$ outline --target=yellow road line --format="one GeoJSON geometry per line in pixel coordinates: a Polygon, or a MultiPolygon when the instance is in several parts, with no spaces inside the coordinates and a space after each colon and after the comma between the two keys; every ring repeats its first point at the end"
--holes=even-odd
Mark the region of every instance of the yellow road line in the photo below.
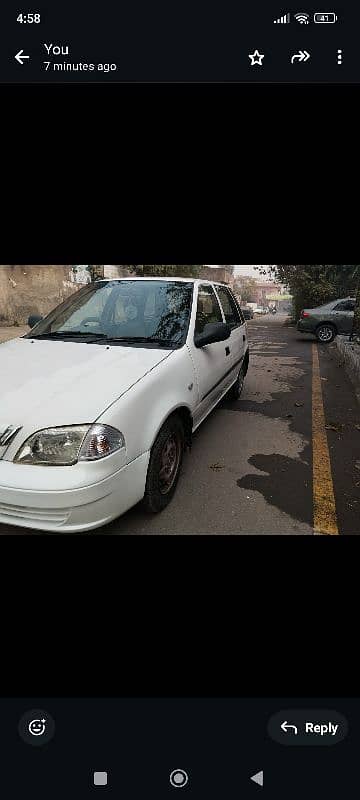
{"type": "Polygon", "coordinates": [[[313,498],[314,520],[314,534],[339,535],[330,458],[325,423],[325,419],[318,349],[317,345],[313,344],[312,400],[312,436],[313,458],[313,498]]]}

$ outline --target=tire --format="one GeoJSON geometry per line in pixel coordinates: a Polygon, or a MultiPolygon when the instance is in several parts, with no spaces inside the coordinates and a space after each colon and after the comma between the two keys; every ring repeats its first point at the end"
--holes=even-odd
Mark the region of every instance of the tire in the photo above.
{"type": "Polygon", "coordinates": [[[235,384],[231,387],[228,393],[228,398],[233,400],[237,400],[241,397],[243,390],[244,386],[245,376],[244,366],[243,364],[239,372],[238,377],[235,384]]]}
{"type": "Polygon", "coordinates": [[[335,338],[337,334],[336,328],[330,323],[325,323],[318,326],[315,333],[316,337],[320,343],[324,344],[328,344],[332,342],[335,338]]]}
{"type": "Polygon", "coordinates": [[[185,436],[183,424],[179,416],[173,415],[162,427],[152,448],[148,470],[143,505],[144,509],[149,513],[159,513],[169,504],[175,493],[181,469],[185,445],[185,436]]]}

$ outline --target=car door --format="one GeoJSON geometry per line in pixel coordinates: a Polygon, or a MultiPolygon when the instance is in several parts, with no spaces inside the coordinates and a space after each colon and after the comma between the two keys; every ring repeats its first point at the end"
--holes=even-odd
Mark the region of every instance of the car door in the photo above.
{"type": "Polygon", "coordinates": [[[231,378],[233,383],[239,371],[242,362],[244,358],[247,346],[247,335],[246,324],[242,314],[230,289],[224,286],[219,285],[215,285],[216,292],[226,321],[231,326],[231,336],[229,341],[230,353],[229,361],[233,371],[231,378]]]}
{"type": "Polygon", "coordinates": [[[337,304],[333,310],[335,313],[335,320],[339,334],[344,334],[351,333],[353,327],[353,323],[355,304],[355,300],[347,300],[337,304]]]}
{"type": "Polygon", "coordinates": [[[206,324],[225,321],[217,296],[212,285],[208,284],[200,284],[194,302],[196,302],[196,314],[194,327],[190,334],[188,342],[195,369],[198,392],[198,403],[193,414],[194,430],[216,404],[231,384],[231,359],[229,341],[216,342],[201,348],[196,347],[194,341],[195,334],[202,333],[206,324]]]}

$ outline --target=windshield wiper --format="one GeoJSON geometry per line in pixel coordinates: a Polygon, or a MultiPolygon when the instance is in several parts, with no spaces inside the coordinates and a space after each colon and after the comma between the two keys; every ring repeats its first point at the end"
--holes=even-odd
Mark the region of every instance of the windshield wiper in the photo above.
{"type": "Polygon", "coordinates": [[[172,340],[158,337],[136,337],[132,336],[116,337],[111,337],[105,336],[103,341],[108,342],[121,342],[148,343],[152,343],[164,345],[169,345],[173,346],[178,344],[172,340]]]}
{"type": "Polygon", "coordinates": [[[92,343],[100,342],[109,343],[122,343],[151,343],[173,347],[179,344],[171,340],[159,337],[135,337],[131,336],[115,337],[111,337],[104,333],[96,333],[76,331],[57,331],[31,336],[30,334],[29,338],[38,339],[60,339],[69,338],[73,339],[80,338],[78,339],[85,338],[87,342],[92,343]]]}
{"type": "Polygon", "coordinates": [[[48,338],[67,338],[65,337],[74,338],[82,338],[91,337],[95,339],[102,338],[100,339],[106,338],[106,334],[102,333],[89,332],[73,331],[58,331],[56,332],[50,332],[36,335],[32,336],[30,334],[29,338],[37,339],[48,338]]]}

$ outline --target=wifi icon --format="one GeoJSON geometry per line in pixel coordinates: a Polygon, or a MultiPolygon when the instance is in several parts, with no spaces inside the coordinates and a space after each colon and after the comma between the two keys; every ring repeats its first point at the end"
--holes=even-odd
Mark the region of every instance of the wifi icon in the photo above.
{"type": "Polygon", "coordinates": [[[309,14],[305,13],[298,13],[294,15],[295,20],[301,24],[309,24],[309,14]]]}

